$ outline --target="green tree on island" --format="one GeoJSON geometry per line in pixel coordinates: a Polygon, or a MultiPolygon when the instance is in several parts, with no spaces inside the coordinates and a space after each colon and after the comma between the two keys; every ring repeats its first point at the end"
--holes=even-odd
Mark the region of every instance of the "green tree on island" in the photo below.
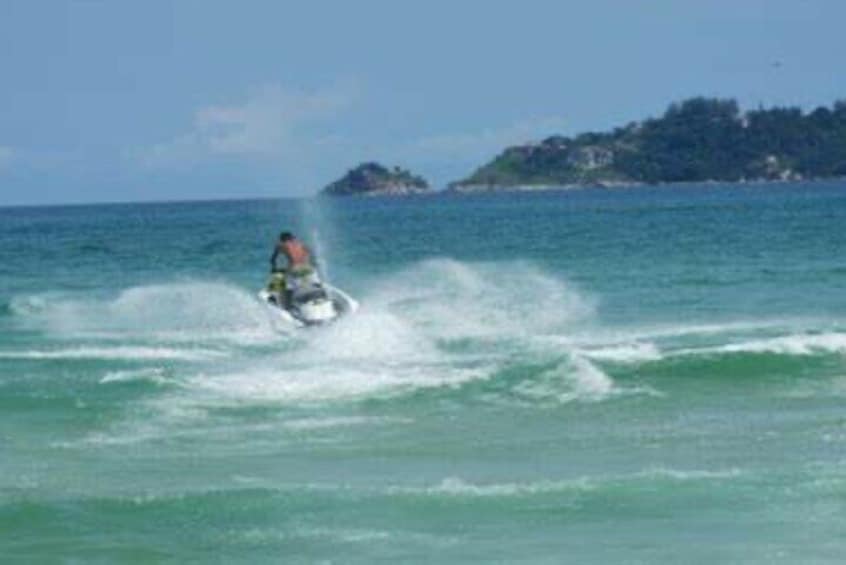
{"type": "Polygon", "coordinates": [[[742,114],[735,100],[698,97],[671,105],[662,116],[616,129],[609,133],[589,132],[572,138],[556,135],[535,144],[511,147],[467,178],[451,185],[456,188],[478,186],[555,185],[625,183],[768,180],[835,177],[846,175],[846,101],[837,102],[831,109],[822,107],[806,114],[799,108],[759,109],[742,114]]]}

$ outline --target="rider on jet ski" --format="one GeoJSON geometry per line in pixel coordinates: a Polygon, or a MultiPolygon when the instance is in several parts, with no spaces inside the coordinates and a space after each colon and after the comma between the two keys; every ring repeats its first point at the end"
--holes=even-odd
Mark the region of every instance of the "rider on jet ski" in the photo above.
{"type": "Polygon", "coordinates": [[[294,291],[300,282],[314,274],[314,268],[312,264],[312,255],[306,246],[290,232],[282,232],[279,237],[270,260],[273,274],[269,290],[277,292],[282,291],[284,298],[284,308],[290,308],[294,291]],[[283,270],[278,268],[276,262],[280,252],[287,258],[287,267],[283,270]]]}

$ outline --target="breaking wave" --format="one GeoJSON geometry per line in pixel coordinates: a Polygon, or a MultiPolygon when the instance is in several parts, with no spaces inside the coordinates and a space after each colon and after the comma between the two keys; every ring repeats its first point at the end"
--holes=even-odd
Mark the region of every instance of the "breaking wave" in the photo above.
{"type": "MultiPolygon", "coordinates": [[[[225,406],[292,404],[355,401],[421,394],[446,394],[462,402],[490,401],[535,406],[604,401],[632,394],[662,394],[639,378],[639,366],[651,374],[666,361],[766,354],[794,356],[841,355],[846,351],[846,334],[836,327],[821,331],[780,321],[738,322],[625,329],[603,328],[597,316],[597,300],[567,282],[522,262],[470,264],[448,259],[432,259],[376,279],[358,297],[363,306],[357,314],[330,326],[306,331],[284,332],[279,320],[250,291],[228,284],[190,281],[128,288],[111,297],[49,293],[15,297],[8,306],[18,324],[54,337],[50,347],[0,350],[0,359],[34,362],[48,360],[120,361],[131,366],[105,366],[96,375],[97,384],[133,381],[170,382],[180,386],[164,387],[152,401],[154,410],[191,412],[225,406]]],[[[667,366],[656,374],[672,374],[675,366],[667,366]]]]}
{"type": "MultiPolygon", "coordinates": [[[[563,282],[524,264],[490,264],[470,265],[450,260],[439,259],[424,262],[375,282],[361,298],[363,308],[356,315],[303,337],[297,347],[279,355],[270,354],[260,362],[234,366],[230,371],[199,374],[190,381],[197,390],[247,400],[297,402],[393,395],[429,389],[454,389],[495,378],[504,366],[541,354],[553,359],[565,358],[550,375],[538,375],[540,381],[568,380],[567,393],[551,385],[547,393],[566,401],[577,399],[596,400],[614,389],[613,381],[587,358],[576,357],[557,348],[540,351],[536,338],[546,332],[567,332],[577,322],[593,317],[593,302],[563,282]],[[526,292],[534,292],[548,301],[535,315],[526,315],[526,292]]],[[[544,384],[527,394],[545,395],[544,384]]]]}

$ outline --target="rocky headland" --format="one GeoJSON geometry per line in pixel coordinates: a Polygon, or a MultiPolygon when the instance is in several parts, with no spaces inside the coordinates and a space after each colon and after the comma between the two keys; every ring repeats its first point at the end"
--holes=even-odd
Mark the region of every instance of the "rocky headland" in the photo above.
{"type": "Polygon", "coordinates": [[[539,142],[510,147],[466,178],[450,184],[450,191],[465,193],[511,190],[529,190],[556,189],[591,186],[608,187],[625,185],[718,182],[764,182],[835,178],[846,176],[846,101],[837,102],[832,108],[821,107],[807,114],[798,108],[760,109],[742,113],[734,100],[694,98],[670,106],[662,117],[632,123],[609,132],[591,132],[572,137],[554,135],[539,142]]]}

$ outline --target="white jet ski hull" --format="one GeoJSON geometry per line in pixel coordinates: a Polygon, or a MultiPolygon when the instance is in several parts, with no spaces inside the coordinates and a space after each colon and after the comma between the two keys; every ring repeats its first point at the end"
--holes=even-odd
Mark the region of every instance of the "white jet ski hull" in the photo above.
{"type": "Polygon", "coordinates": [[[271,310],[275,315],[279,316],[284,323],[293,327],[303,327],[319,325],[333,322],[344,316],[354,313],[359,307],[358,302],[341,290],[326,284],[321,285],[326,294],[327,298],[303,303],[296,308],[288,309],[284,308],[279,302],[278,296],[266,289],[259,290],[258,296],[271,310]]]}

